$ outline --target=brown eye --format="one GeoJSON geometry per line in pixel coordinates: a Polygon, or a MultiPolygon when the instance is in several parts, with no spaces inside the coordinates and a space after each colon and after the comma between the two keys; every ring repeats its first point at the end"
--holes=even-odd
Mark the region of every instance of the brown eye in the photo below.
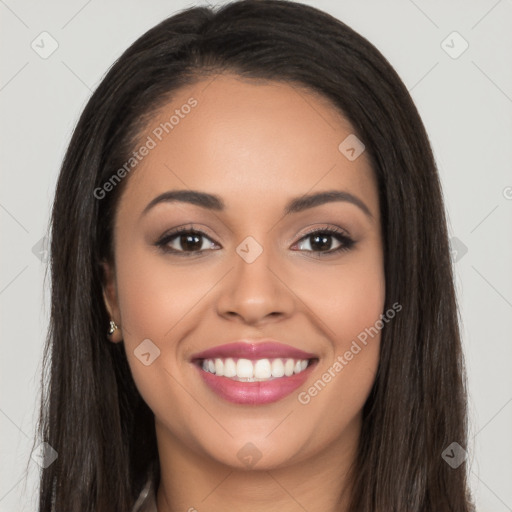
{"type": "Polygon", "coordinates": [[[325,253],[331,254],[350,249],[355,243],[352,239],[342,232],[334,229],[329,228],[314,231],[309,233],[298,242],[299,250],[303,250],[309,252],[325,253]]]}
{"type": "Polygon", "coordinates": [[[215,248],[215,243],[203,232],[187,228],[185,229],[179,229],[167,234],[156,243],[163,251],[173,253],[180,253],[184,255],[192,255],[206,250],[215,248]]]}
{"type": "Polygon", "coordinates": [[[177,237],[178,243],[185,251],[196,251],[201,250],[202,244],[203,246],[202,236],[194,233],[189,234],[182,234],[177,237]]]}

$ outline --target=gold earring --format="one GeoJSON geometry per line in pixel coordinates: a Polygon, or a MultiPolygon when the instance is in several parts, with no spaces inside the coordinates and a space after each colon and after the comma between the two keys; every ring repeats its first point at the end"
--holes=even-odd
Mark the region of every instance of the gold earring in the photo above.
{"type": "Polygon", "coordinates": [[[114,321],[112,320],[110,320],[110,326],[109,328],[108,335],[112,335],[118,328],[118,327],[114,321]]]}

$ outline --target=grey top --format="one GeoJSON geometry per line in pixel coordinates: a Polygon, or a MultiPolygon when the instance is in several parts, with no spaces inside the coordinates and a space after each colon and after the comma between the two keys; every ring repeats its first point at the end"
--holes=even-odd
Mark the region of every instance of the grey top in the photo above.
{"type": "Polygon", "coordinates": [[[151,477],[142,490],[131,512],[158,512],[156,504],[156,494],[151,477]]]}

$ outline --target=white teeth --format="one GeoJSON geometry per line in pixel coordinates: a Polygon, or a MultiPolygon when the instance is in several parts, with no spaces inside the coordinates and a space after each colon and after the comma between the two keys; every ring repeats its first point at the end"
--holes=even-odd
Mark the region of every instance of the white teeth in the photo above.
{"type": "Polygon", "coordinates": [[[285,360],[279,358],[252,360],[241,358],[235,361],[233,358],[216,358],[214,359],[207,359],[202,361],[202,369],[207,372],[236,380],[248,382],[270,380],[274,378],[288,377],[303,372],[308,366],[308,360],[295,360],[290,358],[285,360]]]}
{"type": "Polygon", "coordinates": [[[285,376],[289,377],[289,376],[293,375],[294,365],[294,360],[292,359],[287,359],[285,364],[284,366],[284,370],[285,376]]]}
{"type": "Polygon", "coordinates": [[[238,377],[243,378],[253,378],[254,374],[253,375],[254,370],[252,361],[245,359],[239,359],[236,364],[236,372],[238,377]]]}
{"type": "Polygon", "coordinates": [[[230,378],[235,377],[237,373],[236,372],[236,365],[233,359],[229,358],[224,361],[224,376],[230,378]]]}
{"type": "Polygon", "coordinates": [[[221,359],[217,358],[216,360],[215,358],[215,374],[219,376],[223,376],[224,374],[224,363],[221,359]]]}
{"type": "Polygon", "coordinates": [[[260,360],[257,360],[254,365],[254,377],[257,378],[267,379],[274,375],[271,370],[271,365],[269,359],[264,359],[260,360]]]}
{"type": "MultiPolygon", "coordinates": [[[[271,371],[272,373],[272,377],[282,377],[284,374],[284,367],[283,363],[281,359],[275,359],[272,363],[271,371]]],[[[305,361],[306,365],[307,367],[307,361],[305,361]]]]}

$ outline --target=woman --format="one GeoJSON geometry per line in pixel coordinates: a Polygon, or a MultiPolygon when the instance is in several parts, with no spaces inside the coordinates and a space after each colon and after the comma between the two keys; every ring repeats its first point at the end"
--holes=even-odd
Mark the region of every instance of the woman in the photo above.
{"type": "Polygon", "coordinates": [[[40,435],[59,455],[41,476],[40,511],[296,510],[359,511],[470,511],[471,505],[466,480],[466,396],[455,296],[440,183],[425,128],[405,87],[389,63],[371,44],[340,21],[310,6],[278,0],[243,0],[215,10],[204,7],[186,9],[149,30],[120,57],[89,100],[74,133],[59,176],[52,218],[52,314],[46,354],[49,385],[41,406],[40,435]]]}

